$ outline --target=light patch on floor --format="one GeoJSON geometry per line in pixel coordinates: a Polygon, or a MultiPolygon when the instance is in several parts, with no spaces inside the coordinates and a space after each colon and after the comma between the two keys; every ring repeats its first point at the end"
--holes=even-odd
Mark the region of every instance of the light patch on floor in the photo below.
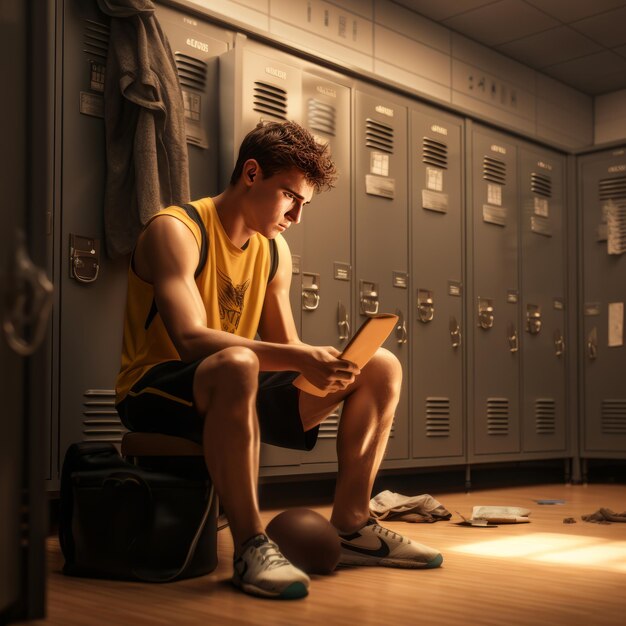
{"type": "Polygon", "coordinates": [[[457,546],[448,550],[485,557],[521,558],[539,562],[561,564],[585,567],[598,567],[619,572],[626,573],[626,541],[615,541],[603,538],[593,537],[581,537],[551,533],[531,533],[523,537],[507,538],[483,541],[457,546]]]}

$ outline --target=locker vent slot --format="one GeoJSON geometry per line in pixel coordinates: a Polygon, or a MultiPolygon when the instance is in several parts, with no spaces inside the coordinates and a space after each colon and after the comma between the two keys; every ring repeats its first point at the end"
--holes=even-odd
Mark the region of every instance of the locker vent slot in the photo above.
{"type": "Polygon", "coordinates": [[[426,397],[426,437],[446,437],[450,436],[450,399],[443,397],[426,397]]]}
{"type": "Polygon", "coordinates": [[[553,197],[552,196],[552,183],[551,178],[542,174],[531,173],[531,189],[532,193],[549,198],[553,197]]]}
{"type": "Polygon", "coordinates": [[[551,435],[555,434],[556,426],[556,403],[554,399],[548,398],[537,398],[535,401],[535,413],[536,433],[540,435],[551,435]]]}
{"type": "Polygon", "coordinates": [[[182,88],[191,88],[204,93],[206,85],[207,66],[205,62],[188,55],[176,51],[175,56],[175,61],[180,84],[182,88]]]}
{"type": "Polygon", "coordinates": [[[308,102],[308,125],[311,130],[325,133],[332,136],[336,136],[336,110],[333,106],[312,98],[308,102]]]}
{"type": "Polygon", "coordinates": [[[84,35],[84,52],[91,56],[96,56],[105,61],[108,53],[110,29],[107,25],[89,20],[84,20],[85,24],[84,35]]]}
{"type": "Polygon", "coordinates": [[[602,433],[610,435],[626,435],[626,399],[602,399],[601,413],[602,433]]]}
{"type": "Polygon", "coordinates": [[[336,439],[337,435],[340,416],[338,412],[334,412],[323,422],[320,424],[319,435],[318,434],[319,439],[336,439]]]}
{"type": "Polygon", "coordinates": [[[254,85],[253,104],[253,110],[263,114],[268,115],[281,120],[287,121],[287,93],[285,90],[267,83],[255,81],[254,85]]]}
{"type": "Polygon", "coordinates": [[[119,443],[127,429],[122,425],[115,407],[115,390],[107,390],[91,389],[84,392],[82,416],[82,432],[84,441],[91,441],[119,443]]]}
{"type": "Polygon", "coordinates": [[[599,196],[600,200],[611,200],[626,199],[626,176],[617,177],[602,179],[599,182],[599,196]]]}
{"type": "Polygon", "coordinates": [[[444,143],[425,137],[423,139],[423,162],[446,170],[448,166],[448,148],[444,143]]]}
{"type": "Polygon", "coordinates": [[[391,154],[394,154],[394,131],[392,127],[370,118],[366,118],[366,146],[378,150],[391,154]]]}
{"type": "Polygon", "coordinates": [[[502,185],[506,185],[506,163],[494,158],[485,156],[483,162],[483,179],[495,183],[502,185]]]}
{"type": "Polygon", "coordinates": [[[510,418],[509,411],[509,398],[487,398],[487,429],[488,435],[496,435],[500,436],[509,434],[509,422],[510,418]]]}

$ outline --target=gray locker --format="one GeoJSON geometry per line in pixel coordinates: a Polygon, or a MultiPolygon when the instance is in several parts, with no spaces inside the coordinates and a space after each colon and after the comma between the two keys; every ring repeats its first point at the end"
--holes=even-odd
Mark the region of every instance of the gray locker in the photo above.
{"type": "MultiPolygon", "coordinates": [[[[301,340],[312,345],[332,345],[341,350],[345,346],[353,328],[351,308],[352,281],[351,248],[350,104],[350,88],[326,77],[319,70],[302,72],[302,122],[321,142],[328,143],[338,171],[338,178],[334,188],[314,197],[310,205],[305,207],[301,224],[295,230],[300,230],[303,238],[303,251],[301,265],[301,340]]],[[[302,455],[302,463],[336,462],[336,440],[340,415],[339,409],[322,423],[317,446],[312,453],[302,455]]]]}
{"type": "Polygon", "coordinates": [[[565,301],[564,194],[565,157],[539,147],[521,145],[519,151],[519,164],[521,252],[521,307],[523,334],[522,349],[522,448],[524,452],[559,452],[564,454],[566,450],[565,360],[565,301]]]}
{"type": "Polygon", "coordinates": [[[355,164],[354,187],[355,211],[355,316],[358,327],[371,315],[379,312],[396,313],[400,318],[399,325],[385,343],[385,347],[395,354],[401,362],[404,375],[402,392],[386,454],[386,459],[403,459],[408,457],[409,449],[408,427],[409,353],[407,324],[408,314],[408,202],[407,175],[408,150],[407,141],[407,108],[405,103],[390,98],[389,94],[371,87],[361,86],[355,93],[355,164]]]}
{"type": "MultiPolygon", "coordinates": [[[[59,393],[53,412],[59,415],[60,445],[59,464],[68,445],[78,440],[119,442],[124,431],[114,407],[114,380],[119,369],[128,258],[110,259],[105,252],[102,214],[105,174],[104,122],[102,118],[104,74],[108,47],[109,19],[96,9],[96,2],[72,1],[63,3],[59,58],[63,59],[62,71],[58,72],[63,105],[57,126],[63,134],[57,161],[58,190],[56,201],[54,253],[61,317],[55,332],[54,370],[58,378],[59,393]]],[[[158,7],[157,16],[171,43],[187,104],[189,156],[192,192],[200,196],[217,192],[217,167],[215,77],[214,57],[227,50],[231,36],[227,32],[164,7],[158,7]]]]}
{"type": "Polygon", "coordinates": [[[421,107],[410,109],[411,122],[410,165],[411,169],[410,246],[411,266],[410,295],[412,456],[423,459],[453,457],[460,461],[464,458],[463,363],[464,346],[462,339],[463,313],[462,283],[463,253],[462,137],[463,120],[432,109],[421,107]]]}
{"type": "Polygon", "coordinates": [[[470,431],[470,455],[475,458],[481,455],[512,455],[520,452],[519,390],[519,352],[520,335],[519,322],[517,174],[517,157],[515,144],[507,137],[485,128],[475,127],[472,133],[471,197],[472,211],[468,226],[472,230],[468,238],[472,261],[469,271],[471,278],[468,306],[468,319],[471,323],[473,344],[468,369],[468,382],[473,398],[468,408],[470,431]]]}
{"type": "Polygon", "coordinates": [[[582,345],[581,350],[582,372],[582,457],[604,456],[625,458],[626,454],[626,392],[625,388],[626,356],[623,333],[624,305],[626,296],[626,153],[621,149],[580,158],[579,173],[582,240],[582,345]]]}

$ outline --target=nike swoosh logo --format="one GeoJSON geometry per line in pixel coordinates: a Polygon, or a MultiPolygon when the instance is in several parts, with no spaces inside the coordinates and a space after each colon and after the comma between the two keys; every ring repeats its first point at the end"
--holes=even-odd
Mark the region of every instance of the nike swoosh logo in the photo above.
{"type": "Polygon", "coordinates": [[[385,542],[378,538],[380,545],[377,549],[373,549],[357,546],[347,542],[341,541],[342,548],[351,551],[363,554],[370,556],[379,558],[383,558],[389,555],[390,551],[388,546],[385,542]]]}

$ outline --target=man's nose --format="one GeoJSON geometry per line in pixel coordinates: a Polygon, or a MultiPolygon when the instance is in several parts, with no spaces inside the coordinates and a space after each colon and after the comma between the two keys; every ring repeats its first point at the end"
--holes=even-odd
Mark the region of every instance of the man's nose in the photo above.
{"type": "Polygon", "coordinates": [[[299,205],[295,207],[288,212],[287,212],[286,216],[293,222],[297,224],[299,224],[301,219],[302,211],[302,207],[303,206],[299,205]]]}

